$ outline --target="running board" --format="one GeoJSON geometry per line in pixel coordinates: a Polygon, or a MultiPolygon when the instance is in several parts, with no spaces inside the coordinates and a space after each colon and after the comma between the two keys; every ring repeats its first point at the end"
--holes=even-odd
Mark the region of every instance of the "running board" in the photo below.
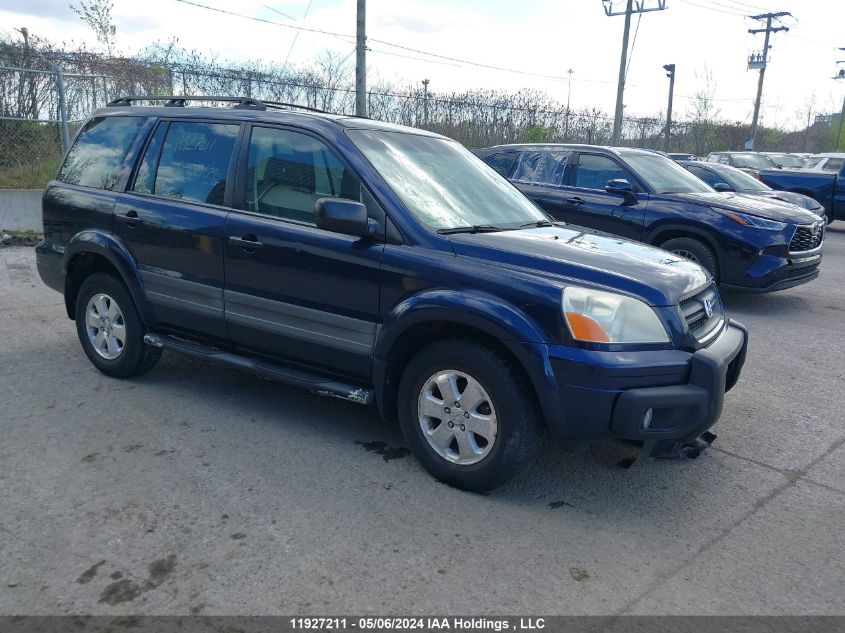
{"type": "Polygon", "coordinates": [[[175,352],[212,363],[253,373],[262,378],[277,381],[307,390],[318,395],[339,398],[360,404],[369,405],[374,401],[374,390],[353,386],[331,378],[273,364],[164,334],[149,333],[144,336],[144,341],[147,345],[175,352]]]}

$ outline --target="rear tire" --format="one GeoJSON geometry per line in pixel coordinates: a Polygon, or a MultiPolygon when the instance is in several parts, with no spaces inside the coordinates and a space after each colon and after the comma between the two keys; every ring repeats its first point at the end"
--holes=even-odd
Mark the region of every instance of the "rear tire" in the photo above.
{"type": "Polygon", "coordinates": [[[714,280],[718,280],[718,264],[717,259],[711,248],[699,239],[687,237],[678,237],[663,242],[659,247],[699,264],[703,267],[710,273],[714,280]]]}
{"type": "Polygon", "coordinates": [[[121,281],[109,274],[97,273],[85,279],[78,292],[75,310],[77,332],[84,351],[94,366],[104,374],[118,378],[125,378],[143,373],[155,365],[161,354],[161,350],[144,344],[143,338],[147,331],[131,296],[121,281]]]}
{"type": "Polygon", "coordinates": [[[430,344],[417,353],[407,365],[399,385],[399,421],[404,436],[421,465],[438,480],[461,489],[477,492],[486,492],[508,481],[533,457],[542,444],[544,429],[536,405],[522,377],[509,360],[498,352],[480,344],[462,339],[447,339],[430,344]]]}

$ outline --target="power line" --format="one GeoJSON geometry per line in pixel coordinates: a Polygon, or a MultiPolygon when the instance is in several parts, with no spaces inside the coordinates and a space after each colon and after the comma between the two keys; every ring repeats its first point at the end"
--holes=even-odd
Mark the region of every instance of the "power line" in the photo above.
{"type": "Polygon", "coordinates": [[[627,80],[627,78],[632,60],[634,50],[636,45],[637,37],[642,17],[642,12],[638,16],[633,39],[625,72],[625,76],[627,80]]]}
{"type": "Polygon", "coordinates": [[[188,0],[175,0],[178,2],[200,8],[236,17],[247,19],[258,22],[292,29],[302,31],[343,38],[352,38],[353,36],[319,29],[293,25],[248,15],[238,13],[224,9],[213,7],[188,0]]]}
{"type": "Polygon", "coordinates": [[[745,17],[745,12],[738,12],[730,11],[712,6],[705,5],[696,3],[691,0],[683,0],[684,3],[691,6],[719,13],[743,17],[745,17]]]}
{"type": "MultiPolygon", "coordinates": [[[[477,62],[465,59],[457,58],[410,47],[379,39],[368,38],[368,42],[376,43],[398,49],[431,57],[435,59],[448,61],[486,69],[523,75],[564,82],[568,81],[568,77],[540,73],[477,62]]],[[[296,30],[341,38],[345,42],[353,41],[355,36],[318,29],[294,25],[263,18],[247,15],[224,9],[213,7],[189,0],[175,0],[181,3],[231,16],[271,25],[279,26],[296,30]]],[[[579,81],[588,83],[613,84],[612,81],[601,80],[573,79],[573,81],[579,81]]]]}

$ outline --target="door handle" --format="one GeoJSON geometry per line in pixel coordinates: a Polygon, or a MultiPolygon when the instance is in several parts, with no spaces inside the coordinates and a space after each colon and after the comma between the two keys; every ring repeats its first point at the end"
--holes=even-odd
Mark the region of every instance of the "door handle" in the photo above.
{"type": "Polygon", "coordinates": [[[576,205],[584,204],[585,200],[581,198],[576,196],[574,197],[569,197],[564,199],[566,203],[576,205]]]}
{"type": "Polygon", "coordinates": [[[133,228],[139,225],[142,221],[137,211],[133,209],[128,211],[124,214],[122,216],[123,221],[128,227],[133,228]]]}
{"type": "Polygon", "coordinates": [[[228,239],[229,243],[239,246],[246,253],[252,253],[264,246],[263,243],[257,240],[256,235],[248,234],[241,237],[231,236],[228,239]]]}

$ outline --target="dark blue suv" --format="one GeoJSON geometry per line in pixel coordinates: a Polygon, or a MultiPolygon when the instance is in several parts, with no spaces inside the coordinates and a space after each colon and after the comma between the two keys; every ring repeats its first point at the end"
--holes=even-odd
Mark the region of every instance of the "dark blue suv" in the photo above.
{"type": "Polygon", "coordinates": [[[563,441],[618,437],[643,442],[643,453],[677,454],[685,443],[695,443],[720,416],[725,392],[735,384],[746,356],[747,334],[742,326],[725,317],[714,282],[700,266],[662,250],[585,229],[557,224],[507,181],[456,142],[434,134],[359,118],[327,115],[242,98],[231,107],[187,107],[188,98],[174,97],[163,107],[137,106],[125,98],[95,112],[82,128],[43,201],[45,240],[36,248],[39,271],[46,284],[62,293],[86,355],[102,373],[123,379],[152,368],[163,348],[251,372],[321,394],[377,406],[386,420],[398,419],[406,439],[423,466],[442,481],[470,490],[487,490],[505,481],[530,459],[549,432],[563,441]]]}
{"type": "Polygon", "coordinates": [[[478,150],[477,154],[513,183],[532,200],[557,219],[655,245],[699,263],[707,269],[722,287],[747,292],[766,292],[788,288],[811,281],[818,276],[825,230],[824,221],[816,214],[792,204],[717,191],[669,158],[647,150],[579,145],[549,145],[528,144],[501,146],[478,150]]]}

